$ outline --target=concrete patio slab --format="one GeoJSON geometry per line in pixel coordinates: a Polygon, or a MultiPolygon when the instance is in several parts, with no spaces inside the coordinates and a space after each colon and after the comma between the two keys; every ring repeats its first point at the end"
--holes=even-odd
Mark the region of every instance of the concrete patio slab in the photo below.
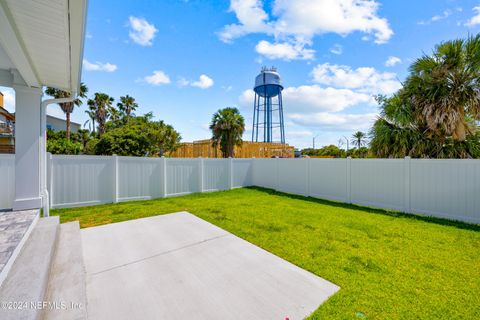
{"type": "Polygon", "coordinates": [[[213,225],[191,214],[184,212],[83,229],[81,233],[85,265],[87,276],[87,310],[89,319],[284,319],[303,319],[339,289],[339,287],[213,225]]]}

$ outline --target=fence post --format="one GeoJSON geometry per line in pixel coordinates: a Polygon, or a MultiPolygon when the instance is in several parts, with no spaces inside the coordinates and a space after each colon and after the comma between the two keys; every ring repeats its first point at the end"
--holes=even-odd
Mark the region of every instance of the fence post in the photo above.
{"type": "Polygon", "coordinates": [[[275,186],[275,190],[280,191],[279,182],[279,163],[280,159],[277,155],[275,158],[275,168],[276,172],[275,177],[276,177],[275,186]]]}
{"type": "Polygon", "coordinates": [[[229,188],[230,190],[233,189],[233,158],[231,157],[229,157],[228,161],[228,165],[229,177],[228,175],[229,181],[229,188]]]}
{"type": "Polygon", "coordinates": [[[161,158],[162,182],[161,198],[166,198],[167,194],[167,162],[165,157],[163,155],[161,158]]]}
{"type": "Polygon", "coordinates": [[[310,158],[305,158],[306,164],[306,190],[306,196],[309,197],[310,197],[310,167],[311,163],[310,158]]]}
{"type": "Polygon", "coordinates": [[[351,202],[351,162],[352,158],[351,157],[347,157],[346,162],[346,200],[347,200],[346,202],[350,204],[351,202]]]}
{"type": "Polygon", "coordinates": [[[113,202],[116,203],[118,202],[118,156],[114,154],[112,157],[113,171],[113,202]]]}
{"type": "Polygon", "coordinates": [[[204,188],[204,159],[201,157],[198,158],[199,162],[199,192],[203,192],[204,188]]]}
{"type": "Polygon", "coordinates": [[[411,192],[411,157],[407,156],[404,159],[404,209],[405,213],[410,213],[411,211],[411,202],[410,198],[411,192]]]}
{"type": "Polygon", "coordinates": [[[252,157],[251,162],[250,179],[250,186],[255,186],[255,179],[254,181],[255,173],[255,168],[256,158],[254,157],[252,157]]]}

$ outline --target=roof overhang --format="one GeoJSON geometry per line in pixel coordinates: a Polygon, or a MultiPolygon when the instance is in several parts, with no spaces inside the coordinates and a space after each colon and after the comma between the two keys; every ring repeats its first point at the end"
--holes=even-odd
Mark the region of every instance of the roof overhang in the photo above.
{"type": "Polygon", "coordinates": [[[87,4],[88,0],[0,0],[0,85],[10,86],[21,82],[30,87],[37,87],[48,86],[72,92],[77,92],[80,85],[86,22],[87,4]]]}

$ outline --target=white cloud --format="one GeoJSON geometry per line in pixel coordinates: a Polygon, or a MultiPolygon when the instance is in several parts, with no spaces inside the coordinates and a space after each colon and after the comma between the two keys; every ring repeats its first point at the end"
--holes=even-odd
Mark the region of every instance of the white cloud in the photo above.
{"type": "MultiPolygon", "coordinates": [[[[305,85],[297,87],[288,87],[283,90],[282,95],[286,112],[300,113],[331,112],[338,112],[350,107],[363,103],[370,104],[374,103],[373,97],[364,93],[359,93],[349,89],[339,89],[330,87],[324,88],[318,85],[305,85]]],[[[254,91],[250,89],[244,91],[239,98],[240,105],[247,108],[253,106],[254,100],[254,91]]]]}
{"type": "Polygon", "coordinates": [[[333,130],[365,130],[369,129],[378,115],[375,113],[357,114],[341,113],[337,113],[319,112],[321,113],[307,114],[292,114],[288,116],[290,120],[296,124],[305,126],[316,127],[321,127],[333,130]]]}
{"type": "Polygon", "coordinates": [[[105,63],[97,62],[93,63],[88,61],[89,60],[84,59],[83,61],[83,65],[86,71],[96,71],[113,72],[117,70],[117,65],[109,63],[105,63]]]}
{"type": "Polygon", "coordinates": [[[373,0],[276,0],[274,6],[274,14],[279,17],[276,26],[277,32],[288,34],[293,34],[296,38],[311,39],[315,34],[331,33],[337,33],[343,35],[358,31],[374,35],[376,43],[386,43],[394,33],[389,26],[387,19],[379,17],[377,13],[380,4],[373,0]]]}
{"type": "Polygon", "coordinates": [[[343,47],[339,44],[335,44],[331,49],[330,47],[330,52],[337,55],[341,55],[343,52],[343,47]]]}
{"type": "Polygon", "coordinates": [[[248,108],[253,106],[255,95],[254,91],[252,89],[248,89],[248,90],[243,91],[241,95],[239,97],[239,105],[242,107],[248,108]]]}
{"type": "Polygon", "coordinates": [[[288,130],[288,138],[291,139],[300,139],[308,137],[310,137],[314,134],[310,131],[304,130],[288,130]]]}
{"type": "Polygon", "coordinates": [[[338,112],[350,107],[363,103],[372,104],[374,99],[370,95],[353,91],[349,89],[339,89],[330,87],[324,88],[318,85],[305,85],[297,87],[288,87],[283,90],[283,101],[286,107],[288,105],[288,112],[317,112],[321,111],[338,112]]]}
{"type": "Polygon", "coordinates": [[[373,36],[375,42],[380,44],[389,41],[393,33],[386,18],[378,16],[379,3],[374,0],[274,0],[272,15],[270,18],[263,8],[264,2],[260,0],[231,0],[230,11],[235,12],[239,23],[227,25],[219,34],[220,40],[230,42],[237,38],[250,33],[263,33],[274,37],[278,41],[288,39],[300,45],[310,45],[314,36],[327,33],[335,33],[345,36],[355,31],[359,31],[373,36]]]}
{"type": "Polygon", "coordinates": [[[444,10],[442,14],[433,16],[431,19],[431,21],[435,22],[436,21],[442,20],[448,18],[452,13],[452,11],[450,10],[444,10]]]}
{"type": "Polygon", "coordinates": [[[397,64],[401,63],[402,61],[399,57],[393,56],[389,56],[385,63],[385,66],[390,67],[392,67],[396,65],[397,64]]]}
{"type": "Polygon", "coordinates": [[[142,18],[131,16],[129,18],[129,28],[130,26],[129,36],[134,42],[142,46],[151,46],[153,42],[152,42],[155,35],[158,31],[153,24],[149,23],[148,21],[142,18]]]}
{"type": "Polygon", "coordinates": [[[372,95],[379,94],[392,94],[401,88],[401,84],[396,78],[396,74],[388,72],[377,72],[375,68],[369,67],[361,67],[356,69],[343,65],[332,65],[327,63],[316,66],[312,72],[314,81],[320,84],[332,86],[339,88],[355,89],[360,92],[367,93],[372,95]]]}
{"type": "Polygon", "coordinates": [[[417,24],[422,25],[428,25],[435,22],[446,19],[451,16],[455,13],[461,12],[464,10],[460,7],[459,7],[452,9],[448,9],[444,10],[441,14],[437,14],[431,17],[430,19],[426,20],[422,20],[417,23],[417,24]]]}
{"type": "Polygon", "coordinates": [[[180,78],[177,82],[178,86],[183,87],[190,85],[190,81],[188,81],[188,80],[184,78],[180,78]]]}
{"type": "Polygon", "coordinates": [[[214,80],[208,76],[204,74],[201,74],[198,81],[190,81],[184,78],[182,78],[177,82],[179,86],[183,87],[186,86],[199,87],[197,88],[206,89],[212,87],[214,84],[214,80]]]}
{"type": "Polygon", "coordinates": [[[267,13],[263,9],[263,4],[261,0],[230,0],[230,11],[235,13],[239,24],[234,24],[226,25],[223,30],[219,32],[219,36],[222,41],[229,43],[234,39],[245,35],[249,33],[263,32],[268,33],[272,32],[271,26],[267,23],[268,17],[267,13]]]}
{"type": "Polygon", "coordinates": [[[157,86],[171,83],[171,81],[168,75],[164,72],[160,70],[155,70],[157,71],[153,71],[153,74],[149,76],[144,77],[143,79],[146,83],[151,84],[157,86]]]}
{"type": "Polygon", "coordinates": [[[479,24],[480,24],[480,6],[477,6],[473,8],[473,10],[475,14],[472,18],[469,19],[465,25],[470,27],[475,26],[479,24]]]}
{"type": "Polygon", "coordinates": [[[283,43],[271,43],[267,41],[263,40],[256,45],[256,52],[270,59],[296,60],[310,60],[314,58],[315,51],[311,49],[307,49],[301,44],[295,43],[297,44],[283,43]]]}
{"type": "Polygon", "coordinates": [[[191,86],[197,87],[202,89],[206,89],[211,87],[215,84],[214,83],[213,79],[204,74],[202,74],[199,78],[199,80],[191,83],[191,86]]]}

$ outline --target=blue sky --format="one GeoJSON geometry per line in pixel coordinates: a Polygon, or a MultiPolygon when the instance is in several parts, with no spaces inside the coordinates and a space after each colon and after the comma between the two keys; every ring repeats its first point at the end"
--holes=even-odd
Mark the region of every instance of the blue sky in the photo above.
{"type": "MultiPolygon", "coordinates": [[[[122,95],[128,94],[135,97],[140,106],[138,114],[152,111],[157,119],[162,119],[171,124],[181,133],[184,141],[209,138],[208,125],[214,112],[222,107],[237,106],[246,119],[247,129],[245,139],[249,139],[253,109],[252,84],[262,65],[276,66],[283,78],[287,142],[299,148],[310,146],[313,136],[317,136],[317,145],[338,144],[339,137],[348,136],[358,130],[367,131],[375,118],[378,108],[372,100],[374,93],[392,94],[405,77],[411,60],[431,51],[434,45],[442,41],[480,32],[480,1],[434,0],[399,1],[329,0],[215,0],[123,1],[91,0],[89,6],[82,78],[89,88],[89,94],[105,92],[117,99],[122,95]]],[[[87,119],[84,106],[75,110],[72,119],[83,124],[87,119]]],[[[48,110],[50,114],[61,115],[59,108],[55,106],[48,110]]]]}

